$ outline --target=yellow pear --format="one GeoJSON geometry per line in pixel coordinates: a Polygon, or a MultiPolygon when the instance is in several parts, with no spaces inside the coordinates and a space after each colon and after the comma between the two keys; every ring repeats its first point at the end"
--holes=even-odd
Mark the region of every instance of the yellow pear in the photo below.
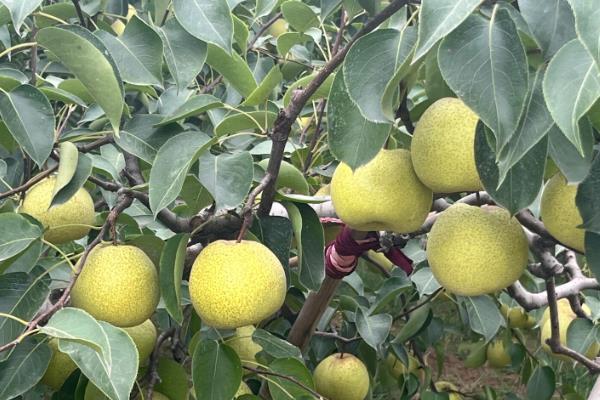
{"type": "Polygon", "coordinates": [[[59,244],[79,239],[87,235],[95,221],[94,203],[90,195],[84,188],[80,188],[71,198],[64,203],[49,208],[51,201],[56,181],[56,177],[51,177],[43,180],[35,185],[27,192],[24,200],[20,207],[19,212],[30,215],[42,223],[47,230],[44,235],[45,240],[55,244],[59,244]]]}
{"type": "Polygon", "coordinates": [[[437,193],[447,193],[482,190],[482,187],[475,163],[474,148],[475,130],[478,119],[477,115],[466,106],[461,100],[454,98],[442,98],[433,103],[423,114],[417,124],[411,144],[411,152],[413,164],[417,175],[423,183],[437,193]]]}
{"type": "Polygon", "coordinates": [[[559,173],[553,176],[546,184],[543,191],[541,202],[541,218],[547,230],[558,240],[566,245],[584,253],[584,242],[585,230],[578,228],[583,222],[582,218],[576,205],[575,200],[577,189],[577,185],[569,185],[567,181],[563,175],[559,173]]]}
{"type": "Polygon", "coordinates": [[[514,283],[522,274],[527,264],[528,256],[528,245],[526,237],[520,225],[506,210],[492,206],[475,207],[457,202],[446,210],[437,219],[429,235],[427,246],[427,257],[433,274],[439,283],[451,293],[466,296],[475,296],[497,292],[514,283]]]}
{"type": "Polygon", "coordinates": [[[258,242],[244,241],[239,242],[218,240],[204,248],[193,264],[189,281],[190,298],[196,311],[206,324],[219,329],[231,329],[257,323],[279,310],[284,303],[287,287],[284,270],[279,260],[267,247],[258,242]]]}
{"type": "Polygon", "coordinates": [[[77,365],[72,360],[68,354],[61,352],[58,348],[58,340],[53,338],[48,343],[52,351],[52,355],[47,369],[41,380],[41,382],[56,391],[60,389],[68,377],[77,369],[77,365]]]}
{"type": "Polygon", "coordinates": [[[503,368],[511,364],[511,359],[510,355],[504,345],[503,340],[495,340],[488,344],[486,353],[487,359],[489,365],[495,368],[503,368]]]}
{"type": "Polygon", "coordinates": [[[362,231],[380,230],[393,231],[399,233],[408,233],[413,232],[420,228],[429,213],[432,202],[432,193],[417,177],[412,166],[410,152],[404,149],[384,150],[379,151],[376,157],[354,171],[343,162],[336,168],[331,183],[331,196],[337,215],[351,228],[362,231]]]}
{"type": "Polygon", "coordinates": [[[461,395],[456,392],[458,392],[458,388],[453,384],[449,382],[443,381],[439,381],[434,383],[434,385],[437,391],[442,392],[448,393],[449,394],[448,399],[451,400],[462,400],[462,396],[461,395]]]}
{"type": "Polygon", "coordinates": [[[513,307],[509,307],[505,304],[501,304],[501,312],[506,319],[509,327],[514,328],[528,329],[535,326],[536,320],[530,315],[520,306],[513,307]]]}
{"type": "Polygon", "coordinates": [[[105,245],[94,248],[90,253],[71,294],[71,299],[74,307],[82,308],[96,318],[120,327],[131,327],[141,324],[149,318],[155,310],[160,298],[158,277],[156,268],[147,255],[141,249],[128,245],[105,245]]]}
{"type": "MultiPolygon", "coordinates": [[[[549,316],[543,324],[540,333],[540,341],[544,350],[557,358],[567,361],[573,361],[573,359],[566,356],[553,353],[550,347],[546,342],[547,340],[551,338],[551,322],[549,316]]],[[[570,324],[577,316],[573,313],[565,312],[558,313],[559,321],[559,335],[561,344],[566,347],[568,346],[567,341],[567,332],[570,324]]],[[[597,342],[593,342],[589,347],[585,354],[586,357],[593,359],[595,358],[600,350],[600,344],[597,342]]]]}
{"type": "Polygon", "coordinates": [[[288,26],[287,22],[283,19],[279,18],[271,25],[268,31],[274,38],[277,38],[288,30],[288,26]]]}
{"type": "MultiPolygon", "coordinates": [[[[564,315],[571,319],[577,318],[577,315],[573,312],[568,299],[566,298],[562,298],[557,301],[557,306],[559,315],[564,315]]],[[[550,310],[548,306],[544,311],[540,322],[540,326],[543,326],[550,318],[550,310]]],[[[591,314],[591,310],[587,304],[582,304],[582,310],[589,315],[591,314]]]]}
{"type": "Polygon", "coordinates": [[[256,362],[256,354],[262,350],[261,346],[252,340],[252,336],[255,330],[253,325],[236,328],[236,333],[234,337],[227,341],[227,344],[234,349],[242,362],[242,364],[251,367],[256,367],[255,360],[256,362]]]}
{"type": "Polygon", "coordinates": [[[119,36],[121,36],[123,33],[125,29],[126,25],[119,19],[116,19],[111,25],[111,27],[115,33],[119,36]]]}
{"type": "MultiPolygon", "coordinates": [[[[276,188],[289,188],[295,193],[306,195],[309,195],[309,186],[302,172],[292,164],[283,160],[281,163],[279,174],[276,181],[276,188]]],[[[258,163],[265,171],[267,168],[269,159],[263,159],[258,163]]]]}
{"type": "Polygon", "coordinates": [[[234,394],[234,398],[237,398],[243,395],[248,394],[250,395],[253,394],[251,390],[247,384],[243,381],[242,381],[235,395],[234,394]]]}
{"type": "Polygon", "coordinates": [[[372,262],[378,265],[382,268],[389,272],[394,268],[394,265],[383,253],[370,250],[366,253],[366,257],[372,262]]]}
{"type": "Polygon", "coordinates": [[[142,365],[150,356],[154,348],[157,338],[157,331],[155,326],[149,318],[141,324],[133,327],[123,328],[130,336],[134,342],[138,351],[140,365],[142,365]]]}
{"type": "Polygon", "coordinates": [[[314,380],[316,391],[325,397],[330,400],[363,400],[366,396],[369,390],[369,375],[367,369],[360,359],[349,353],[336,353],[327,357],[318,364],[314,371],[314,380]]]}

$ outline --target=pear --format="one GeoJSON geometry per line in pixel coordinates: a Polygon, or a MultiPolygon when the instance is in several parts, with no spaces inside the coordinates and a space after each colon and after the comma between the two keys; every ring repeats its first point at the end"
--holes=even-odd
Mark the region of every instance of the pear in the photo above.
{"type": "Polygon", "coordinates": [[[367,369],[360,359],[349,353],[335,353],[322,360],[317,366],[314,371],[314,381],[317,392],[330,400],[363,400],[366,396],[369,390],[369,375],[367,369]]]}
{"type": "Polygon", "coordinates": [[[203,250],[193,263],[189,283],[190,297],[196,311],[206,324],[219,329],[231,329],[257,323],[279,310],[284,302],[287,289],[285,273],[279,260],[267,247],[258,242],[246,241],[239,242],[220,240],[211,243],[203,250]]]}
{"type": "Polygon", "coordinates": [[[489,365],[495,368],[503,368],[509,366],[511,363],[511,359],[510,355],[505,348],[504,344],[502,340],[496,340],[488,344],[486,353],[487,355],[487,360],[489,365]]]}
{"type": "Polygon", "coordinates": [[[61,352],[58,348],[58,339],[53,338],[48,343],[52,351],[52,355],[47,369],[41,380],[41,382],[50,387],[57,392],[60,389],[68,377],[77,369],[77,365],[72,360],[68,354],[61,352]]]}
{"type": "Polygon", "coordinates": [[[413,357],[409,355],[408,362],[408,366],[403,363],[402,361],[397,358],[391,353],[389,353],[386,359],[386,363],[390,369],[393,376],[398,379],[399,377],[408,373],[412,373],[416,372],[419,368],[419,362],[413,357]]]}
{"type": "Polygon", "coordinates": [[[382,230],[400,233],[408,233],[413,232],[420,228],[429,213],[432,202],[432,193],[417,177],[412,166],[410,152],[404,149],[384,150],[379,152],[371,161],[353,171],[347,164],[341,163],[335,170],[331,183],[331,196],[337,215],[348,225],[353,229],[361,231],[382,230]]]}
{"type": "Polygon", "coordinates": [[[483,190],[475,164],[474,147],[475,133],[478,116],[466,106],[461,100],[454,98],[442,98],[433,103],[422,115],[416,126],[411,144],[412,161],[417,175],[422,182],[436,193],[447,193],[483,190]]]}
{"type": "Polygon", "coordinates": [[[453,384],[449,382],[445,381],[439,381],[434,383],[434,385],[437,391],[441,392],[448,393],[448,399],[451,400],[462,400],[462,396],[461,396],[456,392],[458,392],[458,388],[453,384]]]}
{"type": "Polygon", "coordinates": [[[283,19],[279,18],[270,26],[268,32],[275,38],[277,38],[288,30],[288,26],[287,22],[283,19]]]}
{"type": "MultiPolygon", "coordinates": [[[[237,353],[237,354],[242,362],[242,364],[251,367],[255,367],[256,354],[262,350],[261,346],[252,340],[252,336],[255,330],[254,325],[250,325],[237,328],[235,336],[226,343],[237,353]]],[[[246,370],[245,373],[250,372],[246,370]]]]}
{"type": "Polygon", "coordinates": [[[535,326],[536,322],[535,318],[528,314],[523,308],[519,306],[513,307],[509,307],[505,304],[501,304],[501,312],[507,321],[508,327],[513,328],[529,329],[535,326]]]}
{"type": "Polygon", "coordinates": [[[520,225],[506,210],[493,206],[476,207],[460,203],[456,203],[443,212],[438,218],[429,234],[426,253],[433,274],[439,283],[447,290],[452,293],[465,296],[475,296],[494,293],[514,283],[524,271],[528,261],[528,245],[526,237],[520,225]]]}
{"type": "Polygon", "coordinates": [[[155,266],[143,251],[135,247],[127,245],[102,245],[95,248],[91,251],[71,293],[72,306],[85,310],[97,319],[105,321],[120,327],[131,327],[141,324],[149,318],[155,310],[160,298],[158,276],[155,266]]]}
{"type": "Polygon", "coordinates": [[[252,392],[248,385],[243,381],[242,381],[235,395],[234,394],[234,398],[237,398],[246,394],[252,395],[252,392]]]}
{"type": "Polygon", "coordinates": [[[584,253],[584,242],[585,230],[578,228],[583,222],[582,218],[576,205],[575,200],[577,189],[577,185],[569,185],[567,181],[563,175],[559,173],[554,175],[546,184],[543,191],[541,203],[541,218],[547,230],[558,240],[566,245],[584,253]]]}
{"type": "Polygon", "coordinates": [[[60,244],[79,239],[87,235],[95,221],[94,203],[90,195],[84,188],[80,188],[70,199],[61,204],[50,207],[52,197],[56,181],[56,177],[49,177],[39,182],[27,191],[25,198],[20,207],[19,212],[27,214],[40,221],[47,230],[44,235],[44,239],[54,244],[60,244]]]}
{"type": "Polygon", "coordinates": [[[154,348],[157,338],[157,331],[155,326],[152,321],[148,319],[139,325],[123,329],[127,332],[134,342],[138,351],[140,365],[142,365],[150,356],[154,348]]]}

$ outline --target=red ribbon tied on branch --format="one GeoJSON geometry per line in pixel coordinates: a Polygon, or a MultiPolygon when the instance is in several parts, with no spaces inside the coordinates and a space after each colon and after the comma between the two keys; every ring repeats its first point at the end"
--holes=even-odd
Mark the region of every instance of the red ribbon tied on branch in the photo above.
{"type": "MultiPolygon", "coordinates": [[[[377,250],[380,246],[378,235],[376,232],[369,232],[365,238],[360,240],[355,240],[352,236],[352,229],[345,225],[334,241],[328,244],[325,249],[325,258],[326,274],[330,277],[336,279],[340,279],[352,273],[356,267],[358,257],[369,250],[377,250]]],[[[393,248],[384,254],[393,264],[401,268],[409,275],[412,271],[412,260],[405,255],[400,249],[393,248]]]]}

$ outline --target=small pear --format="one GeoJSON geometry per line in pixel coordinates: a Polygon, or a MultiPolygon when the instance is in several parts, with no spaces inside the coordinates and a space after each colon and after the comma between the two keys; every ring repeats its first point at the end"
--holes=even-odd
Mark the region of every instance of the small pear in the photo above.
{"type": "Polygon", "coordinates": [[[330,400],[363,400],[366,396],[369,390],[369,375],[367,369],[360,359],[349,353],[335,353],[322,360],[317,366],[314,371],[314,381],[317,392],[330,400]]]}

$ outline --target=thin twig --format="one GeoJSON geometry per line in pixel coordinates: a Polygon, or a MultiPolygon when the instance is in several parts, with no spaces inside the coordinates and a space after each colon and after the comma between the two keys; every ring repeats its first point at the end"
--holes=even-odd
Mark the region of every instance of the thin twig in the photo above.
{"type": "Polygon", "coordinates": [[[247,370],[260,375],[273,376],[281,378],[291,382],[297,385],[305,390],[318,399],[322,399],[324,397],[314,390],[298,380],[294,377],[272,371],[262,370],[264,369],[259,369],[243,365],[243,368],[247,370]]]}
{"type": "Polygon", "coordinates": [[[74,6],[81,25],[86,28],[88,28],[87,22],[80,5],[79,0],[72,0],[72,2],[74,6]]]}
{"type": "Polygon", "coordinates": [[[255,43],[278,19],[282,17],[282,13],[278,12],[259,29],[248,44],[247,48],[251,49],[253,48],[255,43]]]}
{"type": "Polygon", "coordinates": [[[426,299],[418,303],[414,306],[410,308],[398,315],[394,317],[394,321],[401,319],[410,314],[416,310],[424,306],[437,297],[440,292],[444,289],[440,287],[435,291],[433,293],[426,297],[426,299]]]}
{"type": "Polygon", "coordinates": [[[147,375],[148,380],[147,393],[146,397],[148,400],[152,400],[153,393],[155,385],[160,381],[160,377],[158,373],[158,365],[160,354],[160,350],[162,345],[168,338],[172,337],[175,333],[175,327],[174,327],[162,332],[157,339],[149,360],[149,365],[147,375]]]}
{"type": "Polygon", "coordinates": [[[241,228],[237,237],[237,243],[241,242],[248,228],[252,225],[253,215],[252,209],[256,198],[272,180],[272,176],[267,172],[260,182],[249,195],[245,205],[242,211],[243,221],[241,228]]]}
{"type": "Polygon", "coordinates": [[[0,192],[0,200],[11,196],[21,192],[27,191],[31,187],[45,178],[50,175],[58,169],[58,165],[57,164],[41,172],[22,185],[21,185],[1,194],[0,192]]]}
{"type": "Polygon", "coordinates": [[[308,171],[313,160],[315,148],[317,144],[321,134],[322,130],[322,122],[325,109],[326,105],[326,102],[323,98],[319,103],[317,110],[317,122],[315,127],[315,131],[313,135],[309,144],[308,153],[304,163],[303,172],[305,175],[308,171]]]}
{"type": "Polygon", "coordinates": [[[339,335],[337,333],[320,331],[315,331],[312,335],[330,338],[337,340],[346,344],[347,344],[363,339],[359,336],[355,336],[351,338],[347,338],[339,335]]]}

